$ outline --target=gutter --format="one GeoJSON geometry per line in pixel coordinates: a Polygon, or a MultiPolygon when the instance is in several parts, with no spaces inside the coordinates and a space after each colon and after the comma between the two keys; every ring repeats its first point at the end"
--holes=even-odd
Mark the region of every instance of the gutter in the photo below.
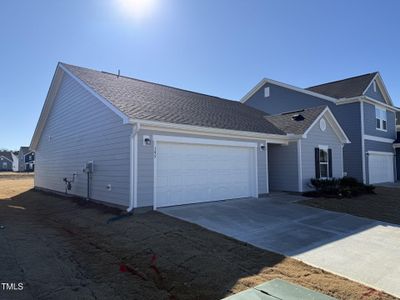
{"type": "Polygon", "coordinates": [[[137,156],[138,136],[138,132],[140,131],[140,127],[141,127],[139,122],[135,122],[134,124],[133,122],[132,132],[130,138],[130,199],[130,203],[128,208],[127,209],[128,213],[132,211],[133,209],[137,207],[137,188],[138,184],[137,171],[137,164],[138,160],[137,156]]]}

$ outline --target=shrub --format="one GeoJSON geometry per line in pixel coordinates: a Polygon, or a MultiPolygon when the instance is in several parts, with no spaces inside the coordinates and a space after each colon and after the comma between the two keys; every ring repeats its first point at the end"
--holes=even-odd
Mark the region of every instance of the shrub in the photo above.
{"type": "Polygon", "coordinates": [[[360,185],[360,184],[356,179],[352,177],[347,177],[347,176],[340,179],[340,186],[343,187],[356,187],[360,185]]]}
{"type": "Polygon", "coordinates": [[[350,177],[344,177],[339,179],[335,178],[325,179],[311,179],[311,184],[316,190],[312,192],[307,192],[303,193],[304,196],[313,197],[317,197],[322,196],[327,197],[331,197],[333,196],[338,198],[347,197],[349,198],[363,194],[369,194],[374,193],[375,186],[371,185],[366,185],[357,181],[357,179],[350,177]]]}

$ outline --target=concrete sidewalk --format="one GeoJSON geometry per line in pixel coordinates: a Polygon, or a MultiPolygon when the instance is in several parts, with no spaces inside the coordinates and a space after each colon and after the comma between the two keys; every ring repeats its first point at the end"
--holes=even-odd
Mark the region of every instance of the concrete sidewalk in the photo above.
{"type": "Polygon", "coordinates": [[[335,212],[331,212],[293,203],[304,198],[296,196],[279,193],[263,199],[248,198],[244,199],[189,205],[165,208],[158,210],[164,213],[251,244],[261,248],[273,251],[294,257],[309,264],[329,271],[400,297],[400,227],[395,225],[335,212]]]}

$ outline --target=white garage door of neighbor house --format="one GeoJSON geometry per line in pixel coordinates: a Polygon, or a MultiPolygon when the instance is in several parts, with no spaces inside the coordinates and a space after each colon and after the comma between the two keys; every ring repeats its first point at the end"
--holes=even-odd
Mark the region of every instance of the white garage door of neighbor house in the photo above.
{"type": "Polygon", "coordinates": [[[394,182],[394,161],[392,153],[381,153],[377,154],[373,153],[369,153],[368,157],[369,167],[369,184],[388,182],[394,182]]]}
{"type": "Polygon", "coordinates": [[[160,207],[229,199],[253,196],[256,196],[256,169],[255,165],[256,157],[256,148],[248,147],[218,145],[206,144],[193,144],[169,142],[157,142],[155,168],[155,208],[160,207]]]}

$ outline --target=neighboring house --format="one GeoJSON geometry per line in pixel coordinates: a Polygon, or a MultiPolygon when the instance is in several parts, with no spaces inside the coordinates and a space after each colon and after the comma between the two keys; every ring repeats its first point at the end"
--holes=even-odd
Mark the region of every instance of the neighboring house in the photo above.
{"type": "Polygon", "coordinates": [[[19,153],[18,157],[19,161],[19,167],[18,167],[20,172],[32,172],[34,171],[35,159],[35,152],[29,149],[31,148],[27,147],[21,147],[19,153]]]}
{"type": "Polygon", "coordinates": [[[270,114],[274,114],[325,105],[330,108],[351,142],[344,147],[344,171],[346,175],[354,177],[365,183],[393,182],[395,173],[394,154],[393,143],[396,139],[395,113],[400,110],[392,105],[393,103],[378,72],[363,75],[303,89],[269,79],[264,79],[242,98],[241,102],[245,104],[270,114]]]}
{"type": "Polygon", "coordinates": [[[394,145],[396,156],[396,160],[397,180],[400,181],[400,113],[399,111],[396,115],[396,124],[397,138],[395,142],[394,141],[394,145]]]}
{"type": "Polygon", "coordinates": [[[314,177],[342,176],[342,146],[349,141],[330,110],[327,106],[275,116],[268,116],[263,112],[241,103],[153,83],[65,64],[59,63],[56,70],[30,146],[36,152],[35,179],[35,188],[63,192],[69,187],[62,179],[71,180],[71,194],[105,202],[112,205],[126,207],[130,210],[137,207],[157,207],[245,197],[258,197],[271,189],[301,191],[308,188],[309,180],[314,177]]]}
{"type": "Polygon", "coordinates": [[[12,167],[12,171],[17,172],[19,171],[19,152],[17,151],[13,151],[15,152],[11,152],[11,154],[13,162],[12,167]]]}
{"type": "Polygon", "coordinates": [[[12,171],[13,169],[13,163],[12,152],[10,151],[0,151],[0,171],[12,171]]]}

